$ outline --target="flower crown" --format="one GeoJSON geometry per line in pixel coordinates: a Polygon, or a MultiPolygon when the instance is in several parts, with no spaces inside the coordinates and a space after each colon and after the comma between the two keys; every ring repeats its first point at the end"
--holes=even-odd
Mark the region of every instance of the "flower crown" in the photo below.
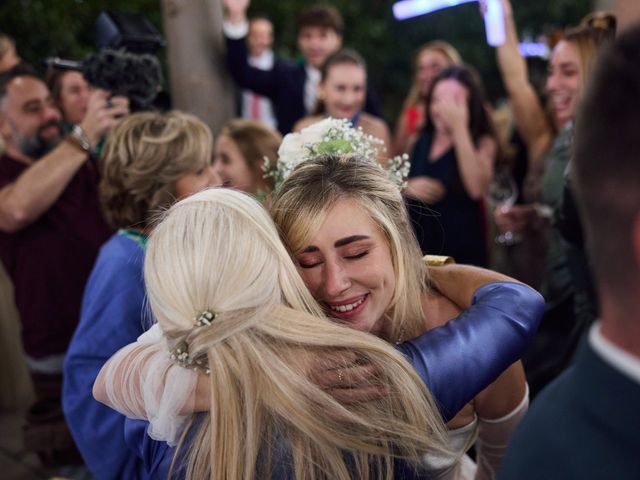
{"type": "MultiPolygon", "coordinates": [[[[266,157],[263,168],[265,172],[264,178],[274,178],[274,187],[276,191],[298,164],[310,159],[323,155],[357,154],[369,159],[376,159],[384,142],[380,139],[364,133],[361,127],[354,128],[349,120],[330,117],[303,129],[298,133],[290,133],[285,136],[279,149],[277,162],[273,163],[266,157]]],[[[401,188],[404,186],[404,181],[409,172],[410,165],[408,159],[408,155],[404,154],[389,159],[386,168],[389,178],[401,188]]]]}

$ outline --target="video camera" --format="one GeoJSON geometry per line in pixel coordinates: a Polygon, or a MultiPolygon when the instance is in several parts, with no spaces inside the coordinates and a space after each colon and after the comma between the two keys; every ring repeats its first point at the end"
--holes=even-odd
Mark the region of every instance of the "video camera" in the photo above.
{"type": "Polygon", "coordinates": [[[79,71],[92,86],[110,91],[114,95],[128,97],[131,111],[153,110],[154,101],[161,89],[163,78],[159,60],[154,54],[165,42],[150,22],[142,15],[102,12],[96,23],[96,41],[99,51],[82,61],[77,61],[53,57],[47,58],[45,62],[48,68],[79,71]]]}

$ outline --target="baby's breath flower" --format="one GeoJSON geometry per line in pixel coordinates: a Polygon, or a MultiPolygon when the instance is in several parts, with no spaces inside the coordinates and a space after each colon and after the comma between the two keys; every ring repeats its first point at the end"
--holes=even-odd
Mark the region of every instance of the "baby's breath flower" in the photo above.
{"type": "MultiPolygon", "coordinates": [[[[309,159],[324,155],[356,154],[372,160],[377,159],[384,142],[380,139],[364,133],[361,127],[354,128],[349,120],[328,118],[309,126],[297,133],[286,134],[278,151],[278,160],[274,163],[266,157],[263,167],[265,178],[273,178],[276,191],[297,165],[309,159]]],[[[387,169],[389,178],[401,188],[409,171],[408,155],[399,156],[389,159],[387,169]]]]}

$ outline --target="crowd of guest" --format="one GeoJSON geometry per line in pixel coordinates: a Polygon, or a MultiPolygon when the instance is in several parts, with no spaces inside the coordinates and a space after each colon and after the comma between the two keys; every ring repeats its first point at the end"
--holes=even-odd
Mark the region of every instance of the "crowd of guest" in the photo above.
{"type": "Polygon", "coordinates": [[[637,315],[640,280],[640,135],[640,25],[618,29],[613,13],[593,12],[551,46],[545,91],[536,92],[521,54],[511,0],[501,0],[505,41],[494,49],[511,117],[507,132],[484,92],[482,79],[451,44],[439,38],[416,49],[412,83],[392,133],[368,76],[366,60],[355,50],[343,47],[344,22],[338,9],[325,5],[306,6],[297,17],[297,40],[303,62],[292,62],[273,53],[274,26],[267,16],[248,17],[248,0],[223,0],[226,67],[237,87],[237,115],[215,132],[195,116],[178,110],[133,112],[130,99],[91,85],[79,71],[49,67],[44,79],[19,57],[19,44],[0,32],[0,351],[5,367],[0,375],[0,464],[10,478],[312,478],[429,479],[640,478],[640,462],[630,453],[639,448],[640,326],[637,315]]]}

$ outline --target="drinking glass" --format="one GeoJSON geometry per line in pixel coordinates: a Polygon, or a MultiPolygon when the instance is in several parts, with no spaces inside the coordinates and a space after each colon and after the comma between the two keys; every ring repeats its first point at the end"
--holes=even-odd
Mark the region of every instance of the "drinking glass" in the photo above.
{"type": "MultiPolygon", "coordinates": [[[[508,171],[497,172],[489,188],[488,199],[490,204],[504,212],[510,209],[516,202],[518,195],[518,187],[512,175],[508,171]]],[[[517,232],[506,231],[495,237],[495,241],[498,245],[507,246],[515,245],[521,241],[521,237],[517,232]]]]}

